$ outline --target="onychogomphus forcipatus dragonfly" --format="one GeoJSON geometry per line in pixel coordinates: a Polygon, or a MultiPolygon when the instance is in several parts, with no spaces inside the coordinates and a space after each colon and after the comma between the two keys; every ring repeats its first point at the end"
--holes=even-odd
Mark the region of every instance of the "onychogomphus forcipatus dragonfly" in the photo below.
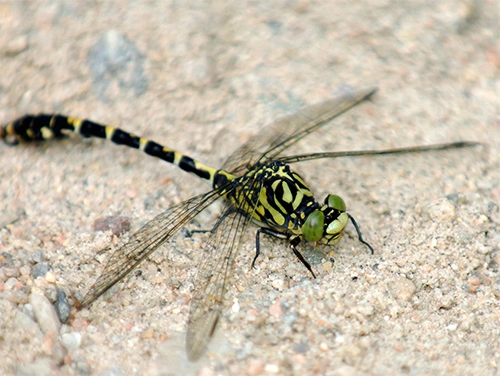
{"type": "Polygon", "coordinates": [[[253,267],[260,252],[260,234],[271,235],[288,241],[292,251],[314,277],[314,272],[297,248],[302,241],[330,245],[338,242],[349,219],[354,226],[360,241],[373,253],[373,249],[363,238],[355,220],[346,210],[346,205],[340,196],[330,194],[321,202],[316,201],[306,182],[290,168],[291,164],[310,160],[371,155],[410,153],[468,147],[478,144],[473,142],[461,142],[383,150],[344,151],[284,156],[284,152],[292,145],[356,105],[372,96],[376,89],[370,88],[348,93],[306,109],[298,114],[286,117],[265,128],[233,153],[219,169],[208,166],[192,158],[149,140],[116,128],[77,118],[51,114],[27,115],[0,128],[0,137],[12,144],[22,141],[42,141],[63,136],[72,132],[88,137],[106,138],[117,144],[134,148],[173,164],[211,183],[212,190],[175,205],[156,217],[131,236],[128,242],[113,253],[101,274],[80,303],[80,307],[87,307],[128,274],[198,214],[217,200],[224,199],[223,211],[202,248],[205,253],[197,274],[188,322],[186,348],[190,361],[196,360],[204,353],[216,327],[223,310],[224,297],[229,285],[235,259],[240,247],[241,236],[251,221],[258,226],[256,233],[256,252],[252,262],[253,267]]]}

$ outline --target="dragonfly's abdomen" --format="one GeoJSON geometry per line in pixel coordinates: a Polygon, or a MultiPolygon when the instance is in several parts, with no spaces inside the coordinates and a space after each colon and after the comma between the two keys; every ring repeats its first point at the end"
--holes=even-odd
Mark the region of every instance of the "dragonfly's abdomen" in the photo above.
{"type": "Polygon", "coordinates": [[[72,132],[77,133],[85,137],[94,137],[107,139],[118,145],[124,145],[135,149],[139,149],[149,155],[156,157],[173,164],[179,167],[183,170],[194,174],[213,183],[217,169],[212,168],[197,161],[190,157],[177,152],[150,140],[111,126],[98,124],[89,120],[58,115],[38,114],[40,115],[27,115],[14,121],[4,127],[0,127],[0,137],[5,138],[10,136],[15,138],[16,141],[43,141],[55,138],[62,138],[66,134],[72,132]]]}

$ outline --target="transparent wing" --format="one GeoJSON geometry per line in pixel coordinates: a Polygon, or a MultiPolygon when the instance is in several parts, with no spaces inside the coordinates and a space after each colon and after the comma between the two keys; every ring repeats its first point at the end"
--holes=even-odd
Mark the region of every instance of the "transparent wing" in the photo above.
{"type": "Polygon", "coordinates": [[[225,170],[240,175],[257,163],[278,158],[281,153],[301,139],[329,122],[362,101],[371,97],[375,92],[377,88],[370,88],[346,93],[338,97],[326,101],[316,105],[310,106],[294,114],[286,116],[266,127],[257,134],[252,137],[242,146],[235,151],[225,162],[222,167],[225,170]]]}
{"type": "Polygon", "coordinates": [[[192,198],[170,208],[166,211],[156,217],[131,236],[130,240],[113,253],[100,276],[84,297],[80,304],[81,309],[91,304],[105,292],[131,272],[152,253],[168,240],[181,228],[207,207],[221,197],[216,189],[207,193],[192,198]]]}
{"type": "MultiPolygon", "coordinates": [[[[224,298],[229,286],[237,254],[240,248],[241,239],[251,219],[251,215],[242,214],[240,210],[227,203],[226,208],[218,222],[215,230],[210,236],[203,248],[205,252],[204,259],[200,265],[195,282],[187,328],[186,349],[189,361],[194,361],[200,358],[206,350],[208,344],[214,333],[224,307],[224,298]]],[[[248,205],[255,207],[256,199],[260,193],[261,184],[254,180],[250,189],[245,189],[242,193],[246,198],[239,201],[245,203],[239,206],[248,205]]],[[[252,207],[244,209],[248,213],[252,213],[252,207]]]]}
{"type": "Polygon", "coordinates": [[[415,153],[432,151],[447,150],[449,149],[475,147],[481,144],[477,142],[461,141],[459,142],[450,143],[427,145],[417,146],[397,148],[381,150],[364,150],[350,151],[328,152],[324,152],[298,155],[292,156],[280,157],[279,160],[288,164],[317,159],[347,157],[352,157],[376,155],[387,155],[415,153]]]}

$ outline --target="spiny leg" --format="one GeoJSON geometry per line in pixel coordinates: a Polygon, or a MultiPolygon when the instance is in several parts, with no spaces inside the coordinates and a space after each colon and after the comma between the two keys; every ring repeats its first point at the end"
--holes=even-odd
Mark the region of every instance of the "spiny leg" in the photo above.
{"type": "Polygon", "coordinates": [[[282,239],[288,239],[288,236],[280,232],[266,228],[260,228],[256,233],[256,252],[253,260],[251,266],[253,268],[255,268],[255,263],[257,259],[260,254],[260,235],[261,233],[273,236],[282,239]]]}
{"type": "Polygon", "coordinates": [[[297,237],[297,238],[291,240],[290,245],[293,251],[296,256],[309,271],[312,275],[315,280],[316,278],[316,277],[310,265],[301,254],[297,249],[296,247],[300,242],[301,239],[297,237]]]}
{"type": "MultiPolygon", "coordinates": [[[[253,269],[255,267],[255,263],[257,259],[260,254],[260,235],[261,233],[273,236],[282,239],[289,239],[289,236],[281,232],[276,231],[268,228],[260,228],[256,234],[256,253],[251,265],[253,269]]],[[[296,237],[290,241],[290,246],[293,252],[300,262],[304,265],[314,278],[316,277],[310,265],[296,248],[296,247],[300,242],[300,238],[296,237]]]]}
{"type": "Polygon", "coordinates": [[[191,235],[195,233],[214,233],[227,216],[231,215],[236,210],[235,208],[231,206],[219,217],[217,221],[211,229],[202,229],[188,230],[189,235],[191,235]]]}

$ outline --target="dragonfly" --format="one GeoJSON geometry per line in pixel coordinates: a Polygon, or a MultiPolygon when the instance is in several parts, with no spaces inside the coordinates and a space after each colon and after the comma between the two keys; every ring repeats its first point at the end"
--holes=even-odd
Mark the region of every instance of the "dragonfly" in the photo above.
{"type": "Polygon", "coordinates": [[[109,289],[123,279],[206,208],[221,198],[224,202],[222,211],[201,248],[204,254],[196,276],[187,325],[186,348],[188,359],[194,362],[205,353],[224,311],[224,298],[229,288],[237,254],[241,247],[242,237],[252,221],[257,227],[255,234],[256,252],[251,264],[253,268],[260,253],[260,236],[266,235],[282,239],[288,243],[292,252],[315,279],[315,272],[299,250],[299,244],[306,242],[314,244],[331,245],[338,243],[349,220],[354,227],[359,240],[373,255],[374,249],[363,237],[357,222],[348,211],[344,200],[338,195],[328,193],[323,202],[317,201],[304,179],[290,168],[292,164],[311,160],[374,155],[415,153],[471,147],[479,143],[466,141],[380,150],[334,151],[285,156],[284,152],[306,136],[316,131],[350,109],[373,96],[377,88],[366,88],[345,92],[341,95],[282,118],[261,130],[229,156],[220,168],[215,168],[155,142],[120,129],[88,120],[55,114],[26,115],[0,128],[0,138],[10,145],[27,142],[62,138],[71,133],[106,139],[116,144],[133,148],[170,163],[209,182],[213,189],[171,207],[144,225],[110,256],[102,272],[78,305],[80,309],[88,307],[109,289]]]}

